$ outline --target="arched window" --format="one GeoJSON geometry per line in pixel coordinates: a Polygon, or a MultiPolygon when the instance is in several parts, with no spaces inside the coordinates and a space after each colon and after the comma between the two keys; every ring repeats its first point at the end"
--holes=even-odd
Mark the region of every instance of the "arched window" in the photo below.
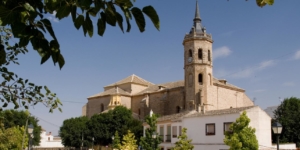
{"type": "Polygon", "coordinates": [[[203,78],[202,74],[199,74],[198,77],[198,81],[201,86],[203,82],[203,78]]]}
{"type": "Polygon", "coordinates": [[[189,57],[192,57],[192,50],[190,48],[189,53],[189,57]]]}
{"type": "Polygon", "coordinates": [[[202,57],[202,49],[198,49],[198,59],[202,59],[203,55],[202,57]]]}
{"type": "Polygon", "coordinates": [[[178,105],[176,108],[176,113],[180,113],[180,107],[178,105]]]}
{"type": "Polygon", "coordinates": [[[100,109],[101,111],[99,112],[103,112],[104,110],[104,106],[105,105],[101,104],[100,109]]]}
{"type": "Polygon", "coordinates": [[[210,50],[208,50],[208,61],[211,61],[211,57],[210,50]]]}

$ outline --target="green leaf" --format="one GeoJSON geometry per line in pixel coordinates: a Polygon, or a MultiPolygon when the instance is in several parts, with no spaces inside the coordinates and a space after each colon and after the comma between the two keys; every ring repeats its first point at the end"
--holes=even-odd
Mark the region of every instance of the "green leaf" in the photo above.
{"type": "Polygon", "coordinates": [[[93,25],[91,20],[89,16],[89,13],[86,13],[86,18],[84,23],[85,25],[85,27],[90,37],[94,36],[93,35],[93,25]]]}
{"type": "Polygon", "coordinates": [[[93,2],[92,0],[77,0],[77,5],[82,8],[84,9],[88,9],[93,2]]]}
{"type": "Polygon", "coordinates": [[[42,56],[41,63],[42,64],[48,60],[50,58],[50,54],[48,53],[46,53],[42,56]]]}
{"type": "Polygon", "coordinates": [[[256,0],[257,5],[260,7],[262,7],[266,5],[267,3],[269,5],[273,5],[274,1],[275,0],[256,0]]]}
{"type": "Polygon", "coordinates": [[[75,21],[74,24],[77,29],[77,30],[83,25],[84,21],[84,16],[83,15],[79,15],[75,21]]]}
{"type": "Polygon", "coordinates": [[[159,17],[156,12],[155,9],[151,6],[147,6],[143,8],[143,12],[149,17],[156,28],[158,31],[160,28],[160,24],[159,17]]]}
{"type": "Polygon", "coordinates": [[[23,37],[25,38],[20,38],[19,43],[19,45],[20,47],[27,46],[29,42],[29,38],[27,37],[23,37]]]}
{"type": "Polygon", "coordinates": [[[15,22],[15,18],[18,18],[18,14],[15,12],[8,9],[2,5],[0,5],[0,25],[3,26],[7,25],[8,24],[13,24],[11,23],[15,22]]]}
{"type": "Polygon", "coordinates": [[[0,66],[5,63],[6,63],[6,53],[4,49],[4,45],[0,44],[0,66]]]}
{"type": "Polygon", "coordinates": [[[76,5],[72,5],[71,8],[71,14],[73,22],[75,22],[76,18],[76,17],[77,13],[76,15],[77,10],[77,6],[76,5]]]}
{"type": "Polygon", "coordinates": [[[71,8],[72,6],[67,4],[66,5],[59,7],[58,12],[57,10],[56,17],[60,19],[61,19],[68,16],[71,12],[71,8]]]}
{"type": "Polygon", "coordinates": [[[96,17],[96,16],[100,9],[100,7],[91,7],[93,8],[89,8],[91,9],[87,11],[89,14],[95,17],[96,17]]]}
{"type": "Polygon", "coordinates": [[[64,58],[60,53],[58,57],[58,63],[61,70],[63,66],[64,66],[65,62],[64,58]]]}
{"type": "Polygon", "coordinates": [[[23,6],[25,9],[29,11],[33,11],[34,12],[35,11],[33,7],[28,3],[26,2],[23,6]]]}
{"type": "Polygon", "coordinates": [[[114,14],[107,8],[105,11],[106,18],[106,22],[110,25],[112,26],[116,26],[116,18],[114,14]]]}
{"type": "Polygon", "coordinates": [[[99,18],[97,23],[98,31],[98,35],[103,36],[104,33],[106,28],[105,14],[102,12],[100,13],[101,17],[102,18],[99,18]]]}
{"type": "Polygon", "coordinates": [[[117,11],[116,13],[116,18],[119,26],[123,33],[124,33],[123,26],[123,18],[117,11]]]}
{"type": "Polygon", "coordinates": [[[142,12],[139,8],[135,7],[131,9],[131,11],[135,19],[136,23],[139,28],[140,32],[143,32],[145,29],[145,19],[142,13],[142,12]]]}
{"type": "Polygon", "coordinates": [[[11,25],[12,32],[14,36],[15,37],[20,38],[30,36],[34,33],[31,32],[31,28],[23,23],[19,22],[20,23],[15,23],[11,25]]]}
{"type": "Polygon", "coordinates": [[[43,22],[45,27],[46,27],[47,31],[49,32],[53,39],[57,40],[52,27],[51,22],[47,19],[42,19],[41,22],[43,22]]]}

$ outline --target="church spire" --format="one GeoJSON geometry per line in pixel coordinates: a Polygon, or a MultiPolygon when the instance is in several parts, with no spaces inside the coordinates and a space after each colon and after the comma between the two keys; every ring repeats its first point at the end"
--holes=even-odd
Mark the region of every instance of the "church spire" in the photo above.
{"type": "Polygon", "coordinates": [[[196,1],[195,17],[194,20],[193,18],[194,24],[192,30],[193,30],[197,33],[203,33],[204,29],[202,26],[201,21],[199,9],[198,5],[198,1],[196,1]]]}
{"type": "Polygon", "coordinates": [[[196,5],[195,16],[194,21],[199,21],[197,20],[201,21],[200,14],[198,6],[198,1],[196,1],[196,5]]]}

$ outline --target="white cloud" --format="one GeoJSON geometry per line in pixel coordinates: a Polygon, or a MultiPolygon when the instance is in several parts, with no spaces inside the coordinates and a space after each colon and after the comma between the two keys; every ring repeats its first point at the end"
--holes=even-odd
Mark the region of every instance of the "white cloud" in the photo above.
{"type": "Polygon", "coordinates": [[[296,84],[292,82],[286,82],[282,84],[284,85],[282,86],[294,86],[296,84]]]}
{"type": "Polygon", "coordinates": [[[300,59],[300,50],[299,50],[294,54],[293,59],[296,60],[300,59]]]}
{"type": "Polygon", "coordinates": [[[231,54],[232,51],[226,46],[225,46],[218,48],[214,50],[213,55],[214,53],[213,58],[215,59],[223,57],[225,57],[231,54]]]}
{"type": "Polygon", "coordinates": [[[262,70],[275,64],[274,60],[267,60],[269,61],[265,61],[261,62],[258,68],[258,69],[262,70]]]}
{"type": "Polygon", "coordinates": [[[246,78],[252,76],[254,76],[252,75],[259,71],[261,71],[269,67],[274,65],[275,64],[274,60],[267,60],[269,61],[264,61],[260,63],[257,67],[251,67],[238,72],[232,75],[232,77],[237,78],[246,78]]]}

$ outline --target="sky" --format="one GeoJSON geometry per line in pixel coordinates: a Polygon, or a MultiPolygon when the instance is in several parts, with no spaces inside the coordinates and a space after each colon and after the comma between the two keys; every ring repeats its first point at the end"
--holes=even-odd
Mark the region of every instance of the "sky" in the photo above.
{"type": "MultiPolygon", "coordinates": [[[[51,58],[44,64],[40,66],[40,56],[29,46],[29,53],[19,56],[20,65],[9,65],[10,69],[23,78],[40,85],[47,85],[51,91],[56,93],[63,103],[62,113],[57,110],[49,114],[49,108],[39,104],[29,109],[32,115],[39,119],[39,124],[47,131],[57,135],[60,127],[65,119],[81,116],[83,106],[87,101],[87,97],[102,92],[103,87],[134,74],[155,84],[183,80],[184,75],[183,64],[183,39],[185,34],[189,32],[192,26],[195,12],[195,0],[138,0],[133,4],[140,8],[144,6],[151,5],[155,8],[160,18],[160,31],[156,30],[151,21],[146,16],[146,32],[140,33],[133,19],[131,33],[124,33],[117,27],[107,26],[103,37],[99,36],[96,29],[93,37],[84,37],[82,29],[77,30],[74,26],[70,17],[59,20],[52,15],[45,16],[51,20],[56,36],[60,42],[61,50],[66,62],[65,66],[60,70],[58,66],[54,66],[51,58]]],[[[227,0],[199,0],[200,16],[207,32],[213,35],[213,76],[220,79],[225,79],[230,83],[245,89],[247,96],[263,109],[272,106],[279,105],[282,99],[292,97],[300,97],[300,66],[300,28],[300,0],[280,1],[276,0],[273,6],[258,7],[254,0],[245,1],[227,0]]]]}

